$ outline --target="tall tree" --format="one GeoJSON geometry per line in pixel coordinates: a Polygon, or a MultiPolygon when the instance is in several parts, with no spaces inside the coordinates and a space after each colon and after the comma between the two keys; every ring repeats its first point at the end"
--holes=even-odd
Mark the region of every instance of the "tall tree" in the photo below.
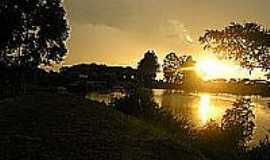
{"type": "Polygon", "coordinates": [[[204,47],[204,49],[209,50],[223,58],[239,61],[241,66],[246,68],[251,71],[255,68],[260,68],[264,70],[270,70],[270,30],[258,24],[254,23],[246,23],[242,24],[238,23],[231,23],[230,25],[221,30],[207,30],[206,32],[199,40],[204,47]]]}
{"type": "Polygon", "coordinates": [[[170,53],[164,58],[163,69],[164,77],[167,82],[172,83],[180,84],[183,82],[184,74],[191,70],[190,68],[194,67],[196,62],[193,60],[192,56],[188,55],[183,55],[178,57],[175,53],[170,53]]]}
{"type": "Polygon", "coordinates": [[[196,64],[196,62],[191,55],[183,55],[185,56],[180,56],[179,58],[181,62],[181,64],[178,70],[181,72],[182,76],[180,80],[177,81],[181,81],[182,84],[185,84],[186,87],[193,88],[197,88],[201,81],[201,79],[198,75],[194,68],[196,64]]]}
{"type": "Polygon", "coordinates": [[[174,83],[176,71],[180,65],[180,61],[178,56],[174,53],[170,53],[164,58],[163,65],[163,71],[164,77],[166,81],[166,82],[170,83],[174,83]]]}
{"type": "Polygon", "coordinates": [[[65,9],[64,9],[62,0],[5,0],[0,2],[0,20],[1,24],[0,29],[0,62],[9,65],[33,67],[36,67],[42,64],[48,65],[61,62],[67,52],[66,45],[66,41],[69,35],[69,27],[67,22],[65,9]]]}
{"type": "Polygon", "coordinates": [[[149,84],[150,83],[154,81],[157,75],[157,73],[159,70],[160,66],[158,62],[158,58],[155,52],[153,51],[147,51],[144,56],[144,57],[138,64],[138,75],[139,81],[144,82],[149,84]]]}
{"type": "Polygon", "coordinates": [[[196,63],[196,62],[191,55],[183,55],[185,56],[181,56],[179,57],[181,64],[180,63],[181,68],[190,68],[195,67],[196,63]]]}

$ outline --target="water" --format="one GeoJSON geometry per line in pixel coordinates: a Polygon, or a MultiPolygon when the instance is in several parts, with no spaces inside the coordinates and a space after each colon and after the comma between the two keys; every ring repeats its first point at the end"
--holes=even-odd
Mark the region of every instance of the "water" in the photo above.
{"type": "MultiPolygon", "coordinates": [[[[189,119],[195,127],[200,128],[204,126],[208,121],[212,119],[219,123],[221,122],[221,119],[226,110],[231,108],[233,103],[238,97],[234,95],[228,94],[199,93],[185,94],[182,92],[177,91],[159,90],[153,90],[154,99],[159,105],[168,109],[174,114],[178,114],[179,113],[189,119]]],[[[267,135],[269,135],[270,127],[270,109],[268,106],[268,102],[270,102],[270,97],[250,96],[255,106],[254,111],[256,117],[255,120],[256,126],[252,143],[254,144],[256,143],[267,135]]],[[[91,93],[86,97],[89,99],[107,103],[107,104],[111,101],[113,97],[121,97],[125,95],[120,92],[114,92],[112,93],[91,93]]]]}

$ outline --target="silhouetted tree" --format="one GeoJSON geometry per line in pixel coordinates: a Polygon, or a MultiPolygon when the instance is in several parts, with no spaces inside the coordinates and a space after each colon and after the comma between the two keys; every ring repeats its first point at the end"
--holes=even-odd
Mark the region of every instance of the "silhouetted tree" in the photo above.
{"type": "Polygon", "coordinates": [[[0,30],[0,63],[10,67],[12,72],[9,73],[8,81],[12,83],[15,89],[15,94],[17,94],[24,89],[23,85],[25,80],[24,79],[26,73],[30,73],[34,76],[35,71],[28,72],[29,68],[34,69],[41,65],[49,65],[61,62],[67,52],[66,45],[66,41],[69,35],[69,28],[62,0],[4,0],[0,2],[0,23],[1,21],[0,30]]]}
{"type": "Polygon", "coordinates": [[[166,81],[166,82],[170,83],[174,83],[175,79],[176,70],[177,70],[180,65],[179,57],[174,53],[170,53],[164,58],[163,65],[163,69],[164,77],[166,81]]]}
{"type": "Polygon", "coordinates": [[[197,61],[193,60],[193,57],[189,55],[183,55],[185,56],[180,56],[179,58],[181,63],[179,68],[179,72],[181,72],[182,76],[181,81],[186,84],[186,85],[191,87],[192,86],[196,84],[196,83],[199,79],[197,74],[194,70],[195,64],[196,66],[196,62],[197,61]]]}
{"type": "Polygon", "coordinates": [[[210,50],[214,53],[222,57],[223,58],[236,60],[240,62],[240,65],[250,70],[251,71],[255,68],[260,68],[264,70],[270,70],[270,31],[266,28],[258,24],[254,23],[246,23],[242,24],[236,23],[231,23],[230,25],[221,30],[207,30],[206,32],[199,40],[206,50],[210,50]]]}
{"type": "Polygon", "coordinates": [[[242,98],[243,99],[239,99],[234,103],[233,104],[233,108],[226,111],[225,114],[222,119],[222,124],[221,126],[223,131],[225,131],[231,139],[232,147],[239,147],[243,149],[245,149],[246,145],[246,141],[247,143],[251,139],[255,125],[254,123],[255,117],[255,115],[253,111],[254,107],[252,104],[250,99],[242,98]]]}
{"type": "Polygon", "coordinates": [[[143,120],[149,122],[155,126],[157,126],[162,130],[163,130],[174,137],[180,136],[181,140],[191,136],[193,130],[192,126],[188,120],[181,115],[174,115],[164,107],[160,107],[154,100],[152,91],[147,89],[138,87],[139,88],[136,88],[126,96],[122,98],[118,99],[114,99],[114,100],[111,104],[112,108],[129,115],[131,115],[143,120]]]}
{"type": "Polygon", "coordinates": [[[158,61],[158,57],[157,57],[155,52],[153,51],[149,51],[145,53],[144,57],[138,64],[138,77],[139,81],[145,83],[149,84],[154,81],[157,75],[157,73],[159,70],[160,65],[159,65],[158,61]]]}
{"type": "Polygon", "coordinates": [[[191,55],[185,55],[178,58],[181,59],[181,68],[190,68],[195,67],[196,63],[196,62],[191,55]]]}
{"type": "Polygon", "coordinates": [[[216,123],[214,120],[210,120],[206,126],[201,130],[200,130],[198,139],[199,141],[199,146],[202,152],[208,155],[209,159],[231,160],[232,159],[247,159],[246,156],[247,150],[246,143],[250,140],[253,133],[255,117],[253,110],[253,106],[250,99],[241,98],[237,100],[233,103],[232,109],[227,109],[224,116],[223,116],[221,124],[216,123]]]}
{"type": "Polygon", "coordinates": [[[69,35],[69,29],[66,17],[66,13],[64,9],[62,0],[5,0],[0,2],[0,20],[1,24],[0,29],[0,61],[8,65],[32,67],[36,67],[42,64],[52,64],[61,62],[67,51],[65,43],[69,35]]]}
{"type": "Polygon", "coordinates": [[[170,83],[181,84],[182,84],[184,79],[185,75],[186,74],[186,76],[190,75],[189,72],[193,70],[191,69],[195,66],[196,62],[193,60],[192,56],[188,55],[179,56],[179,57],[174,53],[170,53],[165,57],[163,65],[163,71],[165,80],[170,83]],[[187,75],[186,73],[188,73],[187,75]]]}

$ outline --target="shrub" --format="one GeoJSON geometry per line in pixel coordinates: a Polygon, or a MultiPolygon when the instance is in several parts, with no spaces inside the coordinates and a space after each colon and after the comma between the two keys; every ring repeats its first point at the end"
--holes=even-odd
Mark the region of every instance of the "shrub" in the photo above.
{"type": "Polygon", "coordinates": [[[156,126],[157,126],[166,132],[174,136],[190,136],[192,132],[192,127],[189,122],[189,121],[179,114],[180,115],[174,115],[170,112],[164,108],[159,106],[154,100],[152,94],[152,92],[148,90],[139,88],[140,89],[135,89],[131,92],[125,97],[124,98],[116,99],[111,104],[113,108],[126,114],[131,115],[148,122],[156,126]]]}
{"type": "Polygon", "coordinates": [[[269,160],[270,158],[270,141],[268,136],[267,135],[265,139],[260,141],[259,145],[252,148],[249,152],[249,159],[254,160],[269,160]]]}
{"type": "Polygon", "coordinates": [[[230,160],[231,159],[243,159],[246,155],[247,148],[246,144],[251,139],[255,125],[254,122],[255,116],[253,112],[253,106],[250,99],[243,98],[241,99],[237,99],[233,104],[232,109],[228,109],[223,116],[222,121],[220,125],[213,120],[212,120],[199,132],[198,139],[198,145],[204,154],[209,156],[210,159],[230,160]]]}
{"type": "Polygon", "coordinates": [[[254,106],[251,101],[250,99],[242,98],[233,103],[233,108],[226,111],[225,114],[222,119],[222,123],[221,125],[222,129],[228,137],[231,137],[231,142],[232,147],[237,147],[241,149],[245,149],[246,147],[247,142],[251,140],[253,133],[253,132],[255,125],[254,121],[255,119],[255,115],[253,111],[254,106]]]}

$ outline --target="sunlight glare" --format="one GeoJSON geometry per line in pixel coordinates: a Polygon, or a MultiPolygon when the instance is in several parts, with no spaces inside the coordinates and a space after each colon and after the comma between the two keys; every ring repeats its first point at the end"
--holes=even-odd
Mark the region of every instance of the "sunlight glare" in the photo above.
{"type": "Polygon", "coordinates": [[[204,80],[206,80],[218,78],[222,77],[225,78],[224,75],[229,74],[233,72],[234,68],[233,66],[217,59],[211,58],[206,58],[208,59],[203,59],[198,61],[196,67],[198,72],[200,73],[204,80]]]}
{"type": "Polygon", "coordinates": [[[202,95],[200,101],[200,107],[199,105],[200,109],[200,116],[203,124],[206,124],[208,120],[210,112],[211,112],[210,99],[211,98],[207,95],[202,95]]]}
{"type": "Polygon", "coordinates": [[[202,124],[202,126],[207,124],[211,119],[214,120],[220,120],[219,116],[224,112],[225,111],[223,111],[219,109],[211,103],[211,96],[207,94],[204,94],[200,96],[199,112],[199,116],[202,124]]]}

